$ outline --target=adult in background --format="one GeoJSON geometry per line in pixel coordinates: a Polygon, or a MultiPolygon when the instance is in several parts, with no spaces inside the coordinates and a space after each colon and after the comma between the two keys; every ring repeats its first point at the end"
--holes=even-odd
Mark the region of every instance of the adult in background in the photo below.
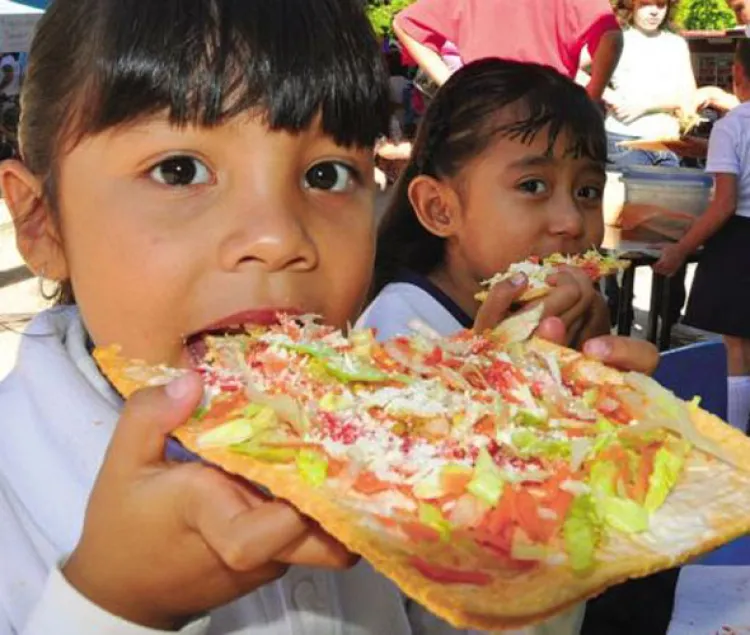
{"type": "Polygon", "coordinates": [[[464,63],[490,57],[545,64],[572,78],[577,77],[582,49],[587,46],[593,56],[591,80],[587,87],[590,97],[599,101],[617,65],[622,45],[622,34],[608,0],[419,0],[395,16],[394,27],[396,35],[422,69],[440,86],[452,73],[439,53],[446,41],[454,43],[459,50],[464,63]]]}
{"type": "Polygon", "coordinates": [[[712,203],[679,242],[664,249],[661,259],[653,268],[665,275],[672,275],[693,252],[704,244],[704,250],[696,272],[685,321],[690,325],[723,335],[729,361],[728,406],[728,422],[746,432],[750,413],[750,297],[748,290],[750,279],[746,265],[750,266],[750,123],[750,41],[743,39],[738,44],[733,70],[735,93],[742,103],[714,125],[710,138],[706,171],[714,175],[716,184],[712,203]]]}
{"type": "Polygon", "coordinates": [[[697,89],[688,45],[682,37],[671,30],[671,19],[678,5],[678,0],[619,0],[617,6],[619,16],[624,27],[624,46],[620,60],[612,78],[612,90],[606,91],[604,98],[609,106],[605,124],[609,141],[609,160],[617,167],[636,165],[659,165],[667,167],[679,167],[679,157],[670,152],[650,152],[639,150],[626,150],[619,147],[619,142],[639,139],[674,138],[680,135],[680,117],[694,114],[697,89]]]}
{"type": "MultiPolygon", "coordinates": [[[[696,84],[688,45],[682,37],[671,30],[671,20],[677,8],[678,0],[617,0],[617,12],[624,29],[623,37],[624,45],[620,60],[612,78],[612,89],[605,91],[604,98],[609,107],[605,124],[608,137],[608,158],[614,171],[636,165],[648,166],[679,167],[680,159],[676,154],[666,151],[629,150],[619,146],[623,142],[640,139],[675,138],[680,136],[680,118],[694,114],[697,103],[696,84]]],[[[670,320],[675,323],[679,318],[685,299],[685,267],[670,280],[670,320]]],[[[605,284],[612,314],[616,316],[619,294],[616,282],[612,278],[605,284]]]]}

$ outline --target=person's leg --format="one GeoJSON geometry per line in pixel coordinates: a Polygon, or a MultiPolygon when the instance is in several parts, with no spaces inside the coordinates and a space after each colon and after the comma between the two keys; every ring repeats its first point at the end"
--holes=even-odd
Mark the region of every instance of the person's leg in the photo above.
{"type": "Polygon", "coordinates": [[[730,336],[724,336],[724,343],[727,351],[728,363],[728,424],[747,433],[750,412],[750,341],[730,336]]]}

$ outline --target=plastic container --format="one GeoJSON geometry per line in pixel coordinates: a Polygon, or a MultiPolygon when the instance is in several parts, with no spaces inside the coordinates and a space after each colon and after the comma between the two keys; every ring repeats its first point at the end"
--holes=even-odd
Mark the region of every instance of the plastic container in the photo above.
{"type": "Polygon", "coordinates": [[[669,240],[679,240],[696,218],[705,212],[711,200],[713,188],[713,177],[699,169],[685,168],[667,168],[648,166],[633,166],[623,170],[622,177],[625,193],[625,203],[620,221],[623,232],[622,238],[626,240],[653,242],[669,240]]]}

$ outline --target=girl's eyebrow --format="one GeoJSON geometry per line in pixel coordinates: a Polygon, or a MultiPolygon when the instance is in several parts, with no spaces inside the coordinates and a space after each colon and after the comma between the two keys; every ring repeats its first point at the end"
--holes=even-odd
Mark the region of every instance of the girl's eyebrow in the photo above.
{"type": "Polygon", "coordinates": [[[515,161],[511,162],[508,166],[509,169],[514,169],[532,167],[544,167],[553,164],[557,161],[553,156],[545,155],[527,155],[515,161]]]}

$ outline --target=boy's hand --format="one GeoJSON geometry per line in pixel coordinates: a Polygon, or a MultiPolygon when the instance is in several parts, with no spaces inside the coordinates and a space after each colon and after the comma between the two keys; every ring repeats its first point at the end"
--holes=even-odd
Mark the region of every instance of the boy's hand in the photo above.
{"type": "Polygon", "coordinates": [[[168,630],[178,628],[196,615],[222,605],[282,576],[288,563],[343,568],[353,563],[353,556],[286,503],[268,499],[244,483],[207,466],[196,464],[175,465],[164,462],[164,446],[167,433],[186,421],[201,400],[202,386],[199,377],[189,374],[166,387],[142,390],[128,401],[114,435],[90,499],[81,540],[62,571],[72,585],[101,608],[128,621],[148,627],[168,630]]]}
{"type": "MultiPolygon", "coordinates": [[[[633,371],[651,375],[656,369],[660,360],[658,349],[649,342],[621,336],[605,335],[586,340],[583,344],[582,351],[586,356],[623,371],[633,371]]],[[[557,318],[547,318],[537,331],[535,335],[552,342],[561,345],[566,345],[565,325],[557,318]]]]}

